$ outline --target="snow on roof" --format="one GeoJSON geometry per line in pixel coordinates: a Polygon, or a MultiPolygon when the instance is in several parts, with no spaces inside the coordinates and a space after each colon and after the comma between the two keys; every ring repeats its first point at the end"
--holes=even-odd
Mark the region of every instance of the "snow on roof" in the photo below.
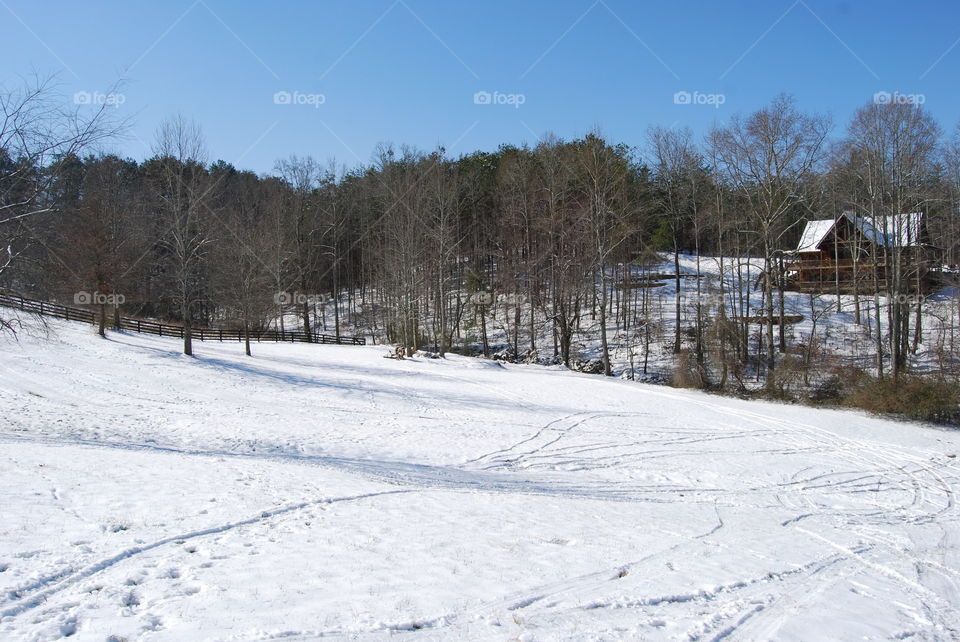
{"type": "Polygon", "coordinates": [[[817,251],[820,244],[833,227],[835,222],[834,219],[826,219],[822,220],[813,220],[807,222],[796,251],[803,252],[817,251]]]}
{"type": "MultiPolygon", "coordinates": [[[[878,217],[858,217],[848,211],[842,215],[853,224],[867,240],[876,245],[888,247],[907,247],[921,245],[921,233],[923,221],[923,213],[918,212],[878,217]]],[[[806,252],[819,251],[819,247],[836,223],[836,219],[822,219],[807,222],[797,248],[796,252],[806,252]]]]}
{"type": "Polygon", "coordinates": [[[849,213],[845,213],[848,219],[855,222],[863,235],[876,245],[891,247],[906,247],[920,245],[921,232],[923,213],[909,213],[876,218],[862,217],[856,219],[849,213]]]}

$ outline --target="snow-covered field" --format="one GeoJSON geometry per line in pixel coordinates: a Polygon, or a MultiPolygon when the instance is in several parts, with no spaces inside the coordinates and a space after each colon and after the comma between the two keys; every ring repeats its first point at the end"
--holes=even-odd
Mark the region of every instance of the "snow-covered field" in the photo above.
{"type": "Polygon", "coordinates": [[[248,359],[239,345],[197,344],[198,358],[183,357],[176,340],[118,333],[101,340],[86,325],[53,322],[48,337],[34,332],[0,342],[0,640],[159,640],[374,639],[732,639],[753,640],[950,639],[960,635],[960,518],[955,499],[960,433],[841,412],[723,398],[533,366],[506,366],[469,358],[387,360],[387,348],[261,344],[248,359]]]}

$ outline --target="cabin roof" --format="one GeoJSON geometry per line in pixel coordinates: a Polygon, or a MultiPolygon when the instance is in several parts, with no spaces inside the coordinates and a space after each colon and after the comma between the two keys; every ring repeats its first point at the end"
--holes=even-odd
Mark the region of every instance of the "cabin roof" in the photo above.
{"type": "MultiPolygon", "coordinates": [[[[921,245],[921,230],[923,219],[923,213],[907,213],[884,217],[879,217],[875,219],[861,218],[857,219],[857,224],[864,235],[877,245],[889,247],[913,247],[921,245]]],[[[853,216],[847,213],[845,215],[853,221],[853,216]]]]}
{"type": "MultiPolygon", "coordinates": [[[[915,247],[921,245],[921,233],[923,222],[923,213],[918,212],[879,217],[858,217],[849,212],[844,212],[841,216],[845,218],[858,229],[865,239],[878,246],[891,248],[898,247],[915,247]]],[[[823,242],[835,226],[838,219],[808,220],[801,236],[796,252],[811,252],[820,250],[823,242]]]]}
{"type": "Polygon", "coordinates": [[[834,219],[825,219],[823,220],[812,220],[807,222],[797,248],[797,252],[806,252],[817,251],[821,243],[833,228],[835,221],[834,219]]]}

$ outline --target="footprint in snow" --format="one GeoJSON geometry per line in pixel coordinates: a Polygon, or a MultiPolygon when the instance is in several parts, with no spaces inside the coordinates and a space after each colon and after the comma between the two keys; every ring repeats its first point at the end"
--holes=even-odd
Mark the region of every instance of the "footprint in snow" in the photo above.
{"type": "Polygon", "coordinates": [[[143,632],[158,631],[164,628],[161,618],[155,615],[150,614],[146,616],[146,621],[143,628],[143,632]]]}
{"type": "Polygon", "coordinates": [[[60,624],[59,629],[60,634],[64,637],[70,637],[76,634],[78,629],[78,622],[76,617],[71,617],[60,624]]]}

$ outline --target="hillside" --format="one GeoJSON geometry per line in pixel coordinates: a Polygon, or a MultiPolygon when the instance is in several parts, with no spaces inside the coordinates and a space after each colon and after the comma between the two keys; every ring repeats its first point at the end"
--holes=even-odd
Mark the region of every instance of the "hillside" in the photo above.
{"type": "Polygon", "coordinates": [[[960,529],[953,485],[959,478],[960,433],[855,413],[746,401],[569,372],[559,367],[511,365],[470,358],[388,360],[385,346],[257,345],[249,359],[238,344],[197,344],[194,359],[180,354],[178,340],[121,333],[98,338],[88,325],[54,322],[2,341],[0,513],[0,639],[160,640],[377,639],[722,639],[946,639],[960,632],[960,529]]]}
{"type": "MultiPolygon", "coordinates": [[[[834,370],[845,367],[874,372],[876,351],[872,296],[860,296],[862,323],[856,323],[854,295],[844,294],[838,298],[828,286],[819,294],[784,291],[784,312],[801,320],[788,324],[785,332],[790,355],[805,357],[807,346],[814,345],[807,370],[811,385],[796,383],[792,392],[801,398],[834,370]]],[[[610,314],[607,327],[612,375],[623,378],[667,382],[678,365],[673,348],[677,290],[672,256],[661,253],[660,262],[647,265],[644,271],[631,267],[631,278],[638,279],[644,274],[661,275],[646,292],[630,292],[631,325],[626,329],[610,314]],[[645,346],[645,326],[649,326],[649,346],[645,346]]],[[[763,260],[725,256],[699,256],[690,253],[679,256],[681,348],[687,352],[694,350],[697,307],[701,305],[708,353],[718,352],[715,327],[721,303],[728,318],[737,314],[738,296],[750,300],[749,314],[763,316],[761,292],[753,287],[763,268],[763,260]],[[735,277],[738,269],[742,272],[742,282],[735,277]]],[[[492,293],[492,304],[483,308],[491,355],[511,359],[516,310],[519,306],[518,360],[526,360],[531,343],[531,326],[536,352],[530,360],[545,364],[559,360],[553,353],[555,328],[548,311],[521,296],[492,293]]],[[[956,287],[942,287],[922,297],[921,315],[922,323],[916,352],[911,356],[911,372],[931,374],[953,372],[960,364],[957,354],[960,343],[960,293],[956,287]]],[[[572,332],[571,366],[601,358],[600,323],[585,303],[572,332]]],[[[454,348],[477,355],[482,353],[478,308],[466,305],[454,348]]],[[[364,324],[366,303],[359,314],[340,314],[340,328],[343,335],[367,336],[380,343],[389,342],[383,327],[364,324]]],[[[330,299],[311,307],[311,326],[332,333],[336,323],[330,299]]],[[[889,296],[880,295],[882,335],[889,335],[889,296]]],[[[756,368],[744,366],[744,387],[763,387],[762,377],[756,377],[756,368]]],[[[712,384],[717,385],[719,378],[718,356],[708,355],[706,370],[712,384]]],[[[761,340],[762,324],[750,323],[749,340],[751,353],[761,340]]],[[[623,293],[617,282],[607,286],[607,298],[618,306],[623,293]]],[[[290,312],[284,317],[285,329],[301,328],[301,319],[290,312]]],[[[435,351],[436,340],[427,336],[419,347],[435,351]]],[[[340,300],[341,311],[349,308],[347,295],[340,300]]],[[[467,301],[471,294],[460,291],[457,295],[467,301]]],[[[367,293],[368,300],[376,301],[376,293],[367,293]]],[[[360,300],[360,293],[354,292],[351,300],[360,300]]],[[[889,369],[889,354],[884,365],[889,369]]]]}

